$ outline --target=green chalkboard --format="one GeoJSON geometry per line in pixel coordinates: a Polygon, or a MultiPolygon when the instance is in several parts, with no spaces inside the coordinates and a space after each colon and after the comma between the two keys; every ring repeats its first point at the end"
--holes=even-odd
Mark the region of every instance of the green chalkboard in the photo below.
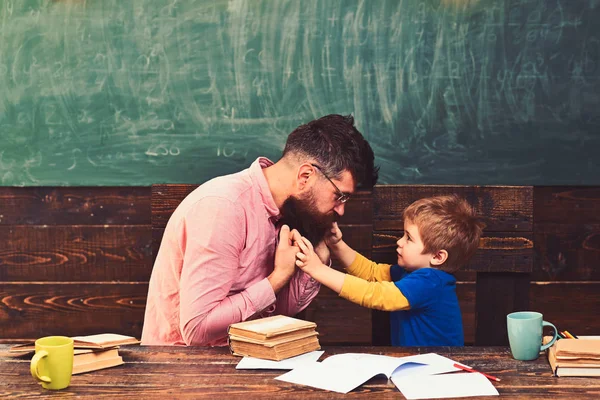
{"type": "Polygon", "coordinates": [[[288,133],[299,124],[329,113],[353,113],[359,128],[371,142],[381,169],[381,183],[515,184],[600,184],[600,0],[414,0],[408,1],[300,0],[109,0],[85,1],[1,0],[0,5],[0,185],[148,185],[154,183],[199,182],[247,167],[259,154],[278,159],[288,133]]]}

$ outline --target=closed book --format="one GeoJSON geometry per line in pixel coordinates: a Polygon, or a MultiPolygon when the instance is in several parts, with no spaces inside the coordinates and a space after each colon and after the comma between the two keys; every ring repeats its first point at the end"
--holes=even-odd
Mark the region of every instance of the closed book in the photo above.
{"type": "Polygon", "coordinates": [[[235,335],[239,337],[246,337],[251,339],[264,340],[275,337],[283,337],[283,335],[288,335],[292,336],[294,332],[315,330],[316,326],[315,322],[306,321],[286,316],[278,315],[261,319],[241,322],[230,325],[228,331],[229,335],[235,335]]]}
{"type": "Polygon", "coordinates": [[[311,336],[306,338],[292,341],[285,341],[281,343],[273,345],[266,345],[258,343],[252,343],[245,341],[230,340],[229,343],[231,351],[235,355],[251,357],[278,361],[309,352],[321,349],[317,336],[311,336]]]}
{"type": "Polygon", "coordinates": [[[116,357],[106,358],[102,358],[97,360],[84,363],[77,363],[74,358],[73,370],[72,374],[79,374],[98,370],[112,367],[124,364],[122,357],[117,355],[116,357]]]}
{"type": "Polygon", "coordinates": [[[110,348],[112,349],[102,350],[80,349],[74,349],[74,365],[79,364],[83,364],[112,358],[119,357],[118,348],[110,348]]]}
{"type": "MultiPolygon", "coordinates": [[[[572,377],[600,376],[600,359],[595,358],[595,348],[600,342],[598,339],[588,339],[584,337],[580,337],[580,339],[563,339],[559,340],[547,350],[548,354],[548,358],[553,374],[559,377],[574,376],[572,377]],[[559,357],[559,350],[562,350],[562,354],[570,354],[572,355],[559,357]],[[572,356],[574,348],[576,353],[581,355],[580,357],[572,356]],[[593,349],[589,353],[585,348],[593,349]]],[[[552,339],[549,337],[544,337],[544,343],[547,343],[552,339]]]]}
{"type": "Polygon", "coordinates": [[[266,346],[272,346],[287,342],[294,341],[318,335],[318,332],[313,329],[308,330],[303,330],[269,338],[270,339],[263,340],[245,337],[243,336],[238,336],[234,334],[229,334],[229,340],[242,341],[250,343],[254,343],[259,344],[266,346]]]}

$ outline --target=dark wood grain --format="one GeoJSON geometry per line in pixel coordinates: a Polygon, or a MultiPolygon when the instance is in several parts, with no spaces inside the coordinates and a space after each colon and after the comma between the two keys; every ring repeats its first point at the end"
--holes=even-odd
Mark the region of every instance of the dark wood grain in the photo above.
{"type": "Polygon", "coordinates": [[[537,281],[600,281],[600,187],[546,187],[542,186],[534,188],[534,240],[537,259],[536,265],[531,278],[537,281]]]}
{"type": "Polygon", "coordinates": [[[130,282],[126,283],[96,282],[92,283],[80,282],[46,283],[47,282],[11,283],[4,282],[0,288],[0,319],[2,323],[0,331],[0,339],[32,339],[48,335],[59,335],[74,336],[110,332],[140,337],[141,333],[148,286],[146,282],[130,282]]]}
{"type": "Polygon", "coordinates": [[[600,224],[571,224],[565,216],[565,222],[561,224],[551,223],[536,223],[534,235],[535,251],[537,262],[532,277],[536,280],[561,281],[582,281],[589,280],[596,281],[600,280],[600,224]]]}
{"type": "Polygon", "coordinates": [[[373,191],[373,223],[375,231],[395,230],[399,231],[403,229],[402,214],[403,210],[414,201],[422,198],[436,195],[457,194],[463,196],[475,209],[486,224],[485,232],[531,232],[533,225],[533,188],[528,186],[452,186],[430,185],[381,185],[375,187],[373,191]]]}
{"type": "MultiPolygon", "coordinates": [[[[119,350],[126,364],[117,367],[74,376],[69,387],[59,392],[47,392],[32,380],[29,371],[29,357],[8,357],[8,345],[0,345],[0,397],[67,397],[106,399],[129,397],[142,398],[206,398],[249,399],[282,398],[323,399],[338,398],[342,396],[336,393],[281,381],[274,379],[285,371],[267,370],[236,370],[235,366],[241,358],[230,355],[226,348],[165,347],[124,346],[119,350]]],[[[325,346],[323,359],[332,355],[352,352],[381,354],[398,357],[434,352],[499,377],[502,381],[493,383],[502,398],[513,399],[521,398],[534,399],[595,399],[600,391],[600,381],[595,378],[556,378],[551,376],[549,364],[543,355],[536,360],[524,362],[513,360],[507,347],[421,348],[361,347],[337,347],[325,346]]],[[[391,381],[382,376],[376,376],[343,397],[384,399],[403,398],[401,394],[391,381]]],[[[489,397],[473,397],[473,399],[486,399],[489,397]]]]}
{"type": "Polygon", "coordinates": [[[531,283],[529,298],[530,308],[543,314],[545,320],[554,323],[558,329],[573,332],[577,335],[598,335],[600,331],[600,289],[600,281],[578,282],[551,282],[537,281],[531,283]]]}
{"type": "Polygon", "coordinates": [[[150,229],[150,225],[104,225],[100,226],[86,225],[75,225],[43,226],[0,226],[0,280],[5,281],[147,281],[150,276],[152,259],[150,229]]]}
{"type": "Polygon", "coordinates": [[[600,224],[600,186],[591,186],[587,187],[583,186],[536,186],[534,189],[534,214],[536,223],[552,223],[563,224],[567,223],[582,226],[588,224],[600,224]]]}
{"type": "Polygon", "coordinates": [[[506,314],[516,311],[529,310],[529,292],[530,274],[500,273],[483,273],[477,274],[476,293],[476,325],[475,344],[479,346],[487,346],[508,345],[508,339],[506,325],[506,314]]]}
{"type": "Polygon", "coordinates": [[[150,225],[150,198],[151,192],[149,187],[0,187],[0,225],[138,225],[150,225]]]}
{"type": "Polygon", "coordinates": [[[158,184],[151,187],[151,212],[152,226],[155,228],[164,228],[173,212],[185,197],[200,185],[194,184],[158,184]]]}
{"type": "MultiPolygon", "coordinates": [[[[151,187],[54,187],[0,188],[0,304],[0,340],[32,338],[51,332],[95,333],[107,327],[114,331],[140,336],[148,281],[156,253],[168,218],[183,198],[196,188],[195,185],[155,185],[151,187]]],[[[504,313],[525,308],[542,311],[547,319],[583,334],[600,332],[595,316],[600,312],[599,292],[600,272],[600,187],[534,187],[407,185],[379,185],[372,192],[358,192],[348,203],[340,224],[346,241],[359,252],[379,262],[395,262],[395,242],[402,234],[402,210],[413,201],[429,195],[453,193],[462,194],[483,215],[487,225],[478,253],[464,269],[455,273],[459,281],[457,289],[462,309],[466,343],[487,344],[506,344],[504,313]]],[[[314,320],[321,329],[323,344],[389,344],[389,320],[387,314],[362,308],[340,298],[326,288],[301,315],[314,320]]],[[[341,269],[334,260],[334,268],[341,269]]]]}

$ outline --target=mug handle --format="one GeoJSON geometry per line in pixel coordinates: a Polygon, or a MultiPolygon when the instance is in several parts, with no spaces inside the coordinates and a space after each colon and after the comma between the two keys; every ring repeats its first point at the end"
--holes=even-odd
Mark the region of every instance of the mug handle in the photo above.
{"type": "Polygon", "coordinates": [[[542,321],[542,326],[551,327],[554,329],[554,336],[552,340],[548,343],[545,345],[541,346],[540,351],[543,351],[547,349],[554,344],[558,337],[557,330],[557,329],[553,324],[546,321],[542,321]]]}
{"type": "Polygon", "coordinates": [[[31,373],[32,377],[41,382],[50,383],[51,379],[47,376],[43,376],[39,374],[38,368],[38,364],[42,358],[48,356],[48,352],[44,350],[39,350],[41,351],[36,352],[31,361],[30,368],[31,373]]]}

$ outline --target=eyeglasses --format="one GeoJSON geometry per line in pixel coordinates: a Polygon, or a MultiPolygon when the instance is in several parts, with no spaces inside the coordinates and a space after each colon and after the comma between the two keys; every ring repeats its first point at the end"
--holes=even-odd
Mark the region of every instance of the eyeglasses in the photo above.
{"type": "Polygon", "coordinates": [[[324,172],[320,166],[311,163],[310,165],[311,165],[321,172],[322,175],[332,184],[335,189],[337,195],[336,202],[342,203],[342,204],[347,202],[350,198],[350,195],[346,193],[343,193],[337,186],[324,172]]]}

